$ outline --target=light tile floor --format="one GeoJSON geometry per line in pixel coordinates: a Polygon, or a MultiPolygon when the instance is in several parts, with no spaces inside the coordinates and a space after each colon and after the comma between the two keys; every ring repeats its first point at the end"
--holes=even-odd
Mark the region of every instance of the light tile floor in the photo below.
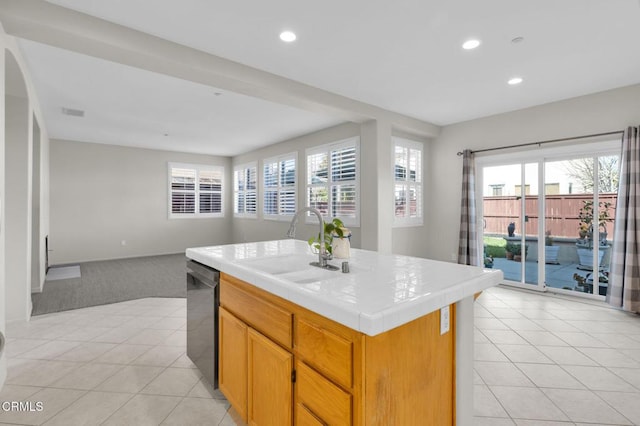
{"type": "MultiPolygon", "coordinates": [[[[150,298],[35,317],[27,324],[9,324],[7,328],[8,377],[0,396],[0,401],[30,401],[43,403],[43,411],[21,412],[0,411],[0,424],[57,425],[234,425],[240,422],[222,395],[208,386],[185,353],[186,339],[185,299],[150,298]]],[[[483,292],[475,306],[475,425],[526,425],[623,425],[640,424],[640,317],[612,309],[603,304],[500,287],[483,292]]]]}
{"type": "Polygon", "coordinates": [[[208,385],[186,355],[186,299],[148,298],[133,301],[33,317],[30,323],[12,324],[7,325],[7,338],[8,376],[0,395],[0,401],[32,401],[32,411],[20,412],[0,410],[0,424],[41,425],[235,425],[237,418],[222,395],[208,385]],[[37,410],[36,402],[42,402],[42,411],[37,410]]]}
{"type": "Polygon", "coordinates": [[[640,425],[640,316],[613,309],[603,303],[499,287],[483,292],[475,304],[475,424],[496,426],[507,425],[640,425]]]}

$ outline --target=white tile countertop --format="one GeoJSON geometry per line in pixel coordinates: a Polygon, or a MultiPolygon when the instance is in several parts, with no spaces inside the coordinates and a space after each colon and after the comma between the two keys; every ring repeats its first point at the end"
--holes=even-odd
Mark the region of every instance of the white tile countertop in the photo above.
{"type": "MultiPolygon", "coordinates": [[[[317,254],[312,254],[306,241],[288,239],[271,241],[192,248],[186,250],[187,257],[238,278],[344,325],[372,336],[384,332],[475,294],[480,291],[496,285],[503,279],[503,273],[499,271],[401,255],[386,255],[367,250],[351,249],[351,256],[348,260],[350,272],[327,271],[308,264],[319,259],[317,254]]],[[[328,262],[339,267],[344,259],[335,259],[328,262]]]]}

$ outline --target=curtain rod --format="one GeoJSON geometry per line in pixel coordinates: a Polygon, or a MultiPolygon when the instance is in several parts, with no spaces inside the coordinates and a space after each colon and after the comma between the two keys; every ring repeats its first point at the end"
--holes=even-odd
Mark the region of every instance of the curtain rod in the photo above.
{"type": "MultiPolygon", "coordinates": [[[[608,136],[618,134],[622,134],[624,133],[623,129],[618,131],[614,131],[602,133],[593,134],[571,137],[549,140],[520,144],[501,147],[490,148],[471,151],[473,153],[485,152],[505,149],[528,146],[539,145],[550,143],[560,142],[572,140],[589,138],[603,136],[608,136]]],[[[463,155],[463,152],[457,152],[458,157],[459,156],[463,155]]]]}

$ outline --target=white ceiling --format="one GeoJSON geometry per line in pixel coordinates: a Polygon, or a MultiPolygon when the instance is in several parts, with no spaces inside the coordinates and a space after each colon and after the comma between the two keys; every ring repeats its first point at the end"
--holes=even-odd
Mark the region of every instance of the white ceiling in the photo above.
{"type": "MultiPolygon", "coordinates": [[[[249,1],[173,0],[48,0],[54,3],[379,107],[439,125],[444,125],[614,88],[640,83],[640,57],[637,53],[640,36],[640,4],[638,0],[481,0],[395,0],[325,0],[319,3],[294,0],[249,1]],[[284,28],[297,32],[298,41],[284,45],[277,37],[284,28]],[[460,45],[471,36],[483,41],[477,50],[463,51],[460,45]],[[520,86],[508,86],[505,81],[515,75],[525,78],[520,86]],[[511,43],[514,37],[525,37],[522,43],[511,43]]],[[[100,135],[101,141],[142,140],[168,131],[181,145],[172,149],[199,151],[205,146],[232,155],[291,136],[335,124],[339,120],[228,93],[215,97],[215,89],[43,46],[26,41],[21,45],[30,65],[41,100],[45,105],[45,118],[50,135],[55,138],[75,127],[81,136],[100,135]],[[71,117],[53,117],[60,105],[87,110],[83,125],[71,117]],[[221,141],[245,143],[242,147],[224,147],[221,141]],[[201,144],[192,148],[187,142],[192,139],[201,144]]]]}
{"type": "Polygon", "coordinates": [[[20,40],[20,46],[30,69],[40,101],[49,136],[53,138],[186,152],[231,156],[337,124],[337,120],[298,109],[115,63],[28,41],[20,40]],[[85,111],[83,119],[62,114],[62,107],[85,111]]]}

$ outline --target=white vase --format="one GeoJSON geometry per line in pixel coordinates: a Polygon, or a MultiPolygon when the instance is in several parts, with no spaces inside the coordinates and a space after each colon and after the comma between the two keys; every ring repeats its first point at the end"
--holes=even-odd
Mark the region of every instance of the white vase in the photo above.
{"type": "Polygon", "coordinates": [[[545,263],[550,264],[558,264],[558,255],[560,247],[558,246],[545,246],[545,263]]]}
{"type": "MultiPolygon", "coordinates": [[[[577,247],[577,252],[579,259],[579,264],[578,268],[583,269],[592,270],[593,258],[593,248],[577,247]]],[[[598,263],[599,267],[603,267],[603,258],[606,251],[609,250],[610,246],[600,246],[598,253],[598,263]]]]}
{"type": "Polygon", "coordinates": [[[334,237],[332,243],[332,253],[334,258],[343,259],[348,259],[350,256],[350,242],[348,238],[338,238],[334,237]]]}

